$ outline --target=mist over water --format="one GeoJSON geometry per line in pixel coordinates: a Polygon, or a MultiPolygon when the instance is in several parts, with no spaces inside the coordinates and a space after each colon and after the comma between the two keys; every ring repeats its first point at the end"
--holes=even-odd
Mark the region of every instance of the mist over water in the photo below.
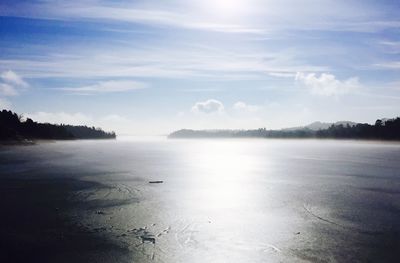
{"type": "Polygon", "coordinates": [[[133,259],[139,262],[365,262],[394,261],[400,257],[400,143],[322,140],[174,140],[147,138],[143,140],[127,138],[114,141],[71,141],[39,144],[27,147],[11,147],[0,150],[0,175],[51,179],[70,178],[99,183],[104,186],[74,191],[67,198],[79,204],[86,204],[85,209],[71,208],[66,215],[68,219],[130,251],[133,259]],[[154,237],[155,242],[148,242],[142,237],[154,237]],[[148,184],[155,180],[163,180],[161,184],[148,184]]]}

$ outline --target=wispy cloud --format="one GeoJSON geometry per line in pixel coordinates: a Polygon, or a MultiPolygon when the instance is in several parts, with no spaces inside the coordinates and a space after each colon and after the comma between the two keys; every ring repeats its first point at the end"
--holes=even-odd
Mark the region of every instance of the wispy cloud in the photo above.
{"type": "Polygon", "coordinates": [[[99,48],[95,50],[85,52],[70,50],[71,53],[51,54],[43,54],[40,58],[33,56],[24,60],[14,59],[0,59],[0,68],[13,68],[32,78],[129,78],[133,77],[162,78],[173,78],[177,79],[198,77],[220,79],[245,79],[269,76],[268,74],[290,75],[294,76],[298,71],[308,71],[317,72],[329,70],[326,66],[309,64],[297,59],[297,54],[293,52],[258,52],[250,49],[245,46],[239,49],[231,48],[217,48],[190,46],[178,46],[168,47],[162,48],[142,48],[135,50],[128,48],[121,48],[117,50],[106,50],[99,48]]]}
{"type": "Polygon", "coordinates": [[[81,87],[73,88],[62,88],[62,90],[71,91],[69,92],[80,94],[106,93],[123,92],[140,89],[143,89],[147,87],[147,85],[141,82],[134,81],[120,80],[112,80],[110,81],[102,81],[95,84],[81,87]]]}
{"type": "Polygon", "coordinates": [[[387,61],[389,62],[378,63],[374,65],[374,66],[387,69],[400,69],[400,61],[387,61]]]}
{"type": "Polygon", "coordinates": [[[267,74],[274,77],[287,78],[291,78],[295,77],[297,73],[291,72],[270,72],[267,74]]]}
{"type": "Polygon", "coordinates": [[[205,21],[204,17],[194,13],[195,9],[191,8],[183,8],[182,5],[175,5],[175,9],[170,7],[174,4],[164,5],[152,6],[146,3],[141,5],[137,4],[127,3],[123,5],[118,4],[102,3],[98,1],[80,2],[69,2],[63,3],[58,1],[56,2],[44,2],[33,4],[22,4],[20,8],[10,8],[6,6],[0,15],[7,16],[12,16],[29,17],[42,19],[77,20],[96,20],[104,22],[105,20],[112,21],[127,22],[147,25],[152,26],[159,26],[209,31],[233,33],[247,33],[258,34],[263,33],[262,29],[235,23],[225,23],[214,20],[205,21]]]}
{"type": "Polygon", "coordinates": [[[140,1],[131,2],[125,1],[111,2],[95,1],[42,1],[34,3],[22,3],[11,6],[4,5],[0,14],[4,16],[12,16],[29,17],[45,19],[105,21],[116,21],[134,23],[152,26],[168,27],[231,33],[266,34],[279,30],[323,30],[365,32],[371,32],[400,27],[400,20],[395,16],[389,16],[387,11],[378,10],[372,3],[359,3],[355,1],[309,0],[297,0],[295,7],[290,0],[270,1],[254,0],[227,2],[226,6],[221,6],[220,1],[174,1],[158,2],[140,1]],[[224,17],[224,13],[234,9],[235,4],[238,5],[234,17],[224,17]],[[246,1],[246,6],[237,4],[246,1]]]}
{"type": "Polygon", "coordinates": [[[381,41],[380,44],[383,45],[384,49],[384,52],[391,54],[400,54],[400,41],[381,41]]]}

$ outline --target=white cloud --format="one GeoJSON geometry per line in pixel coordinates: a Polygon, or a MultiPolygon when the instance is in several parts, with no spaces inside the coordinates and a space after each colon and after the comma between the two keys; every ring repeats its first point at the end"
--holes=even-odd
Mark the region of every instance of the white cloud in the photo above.
{"type": "Polygon", "coordinates": [[[3,81],[11,85],[23,87],[28,87],[29,85],[18,75],[14,72],[10,70],[2,72],[0,76],[3,81]]]}
{"type": "Polygon", "coordinates": [[[123,81],[125,80],[120,81],[116,81],[112,80],[113,81],[106,81],[98,82],[97,84],[86,86],[75,88],[63,88],[63,90],[72,91],[70,92],[82,94],[105,93],[122,92],[140,89],[146,88],[146,85],[143,83],[135,81],[123,81]]]}
{"type": "Polygon", "coordinates": [[[337,79],[334,75],[326,73],[322,73],[319,77],[314,73],[307,73],[309,74],[298,72],[295,77],[295,81],[309,89],[312,94],[324,96],[330,96],[341,95],[349,93],[354,91],[360,87],[360,84],[357,77],[353,77],[342,81],[337,79]]]}
{"type": "Polygon", "coordinates": [[[30,86],[21,78],[21,77],[14,72],[10,70],[6,71],[5,71],[0,74],[0,78],[3,82],[0,82],[0,95],[3,96],[14,96],[18,95],[18,88],[22,88],[30,86]]]}
{"type": "Polygon", "coordinates": [[[23,88],[25,88],[29,86],[21,77],[14,72],[10,70],[9,70],[1,72],[0,74],[0,78],[2,82],[0,82],[0,108],[9,108],[11,107],[11,103],[3,98],[1,97],[6,97],[15,96],[19,94],[19,93],[18,89],[23,88]]]}
{"type": "Polygon", "coordinates": [[[208,113],[206,114],[213,113],[221,113],[224,111],[224,107],[222,103],[222,102],[219,101],[214,99],[210,99],[205,101],[200,102],[196,102],[194,106],[191,109],[192,112],[197,113],[208,113]]]}
{"type": "Polygon", "coordinates": [[[8,84],[4,83],[0,83],[0,95],[5,96],[14,96],[18,95],[18,93],[16,89],[12,86],[8,84]]]}
{"type": "Polygon", "coordinates": [[[260,110],[261,110],[262,107],[258,105],[251,105],[244,103],[246,102],[238,101],[233,105],[233,109],[237,111],[244,112],[256,112],[260,110]]]}
{"type": "Polygon", "coordinates": [[[244,102],[239,101],[235,103],[233,107],[234,109],[239,110],[245,109],[247,106],[244,102]]]}

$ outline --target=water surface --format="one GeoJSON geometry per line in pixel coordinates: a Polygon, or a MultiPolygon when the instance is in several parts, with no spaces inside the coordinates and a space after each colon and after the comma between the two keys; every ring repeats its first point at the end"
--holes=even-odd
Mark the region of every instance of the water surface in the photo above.
{"type": "Polygon", "coordinates": [[[134,140],[122,139],[115,141],[77,141],[46,143],[25,147],[8,147],[0,150],[0,178],[35,178],[43,180],[70,178],[98,183],[102,186],[75,190],[65,196],[75,204],[63,215],[74,224],[81,226],[88,234],[107,239],[129,251],[133,261],[138,262],[377,262],[396,262],[400,257],[400,143],[321,140],[173,140],[160,139],[134,140]],[[153,180],[163,180],[162,184],[148,184],[153,180]],[[142,237],[154,237],[155,243],[150,240],[142,237]]]}

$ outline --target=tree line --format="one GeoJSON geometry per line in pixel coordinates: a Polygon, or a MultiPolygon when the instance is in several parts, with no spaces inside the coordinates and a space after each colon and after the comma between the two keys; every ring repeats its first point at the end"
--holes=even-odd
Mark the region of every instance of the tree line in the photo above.
{"type": "Polygon", "coordinates": [[[353,125],[345,125],[341,124],[337,125],[333,124],[327,129],[313,130],[306,128],[291,130],[268,130],[265,128],[250,130],[196,130],[184,129],[176,131],[170,134],[168,138],[321,138],[344,139],[361,139],[394,140],[400,140],[400,118],[398,117],[394,119],[378,119],[374,125],[360,123],[353,125]]]}
{"type": "Polygon", "coordinates": [[[63,125],[65,124],[58,125],[46,123],[38,123],[29,118],[24,121],[23,116],[11,111],[3,110],[0,113],[0,140],[15,140],[17,141],[27,139],[46,139],[59,140],[82,139],[112,139],[116,138],[115,132],[106,132],[99,128],[83,126],[63,125]]]}

